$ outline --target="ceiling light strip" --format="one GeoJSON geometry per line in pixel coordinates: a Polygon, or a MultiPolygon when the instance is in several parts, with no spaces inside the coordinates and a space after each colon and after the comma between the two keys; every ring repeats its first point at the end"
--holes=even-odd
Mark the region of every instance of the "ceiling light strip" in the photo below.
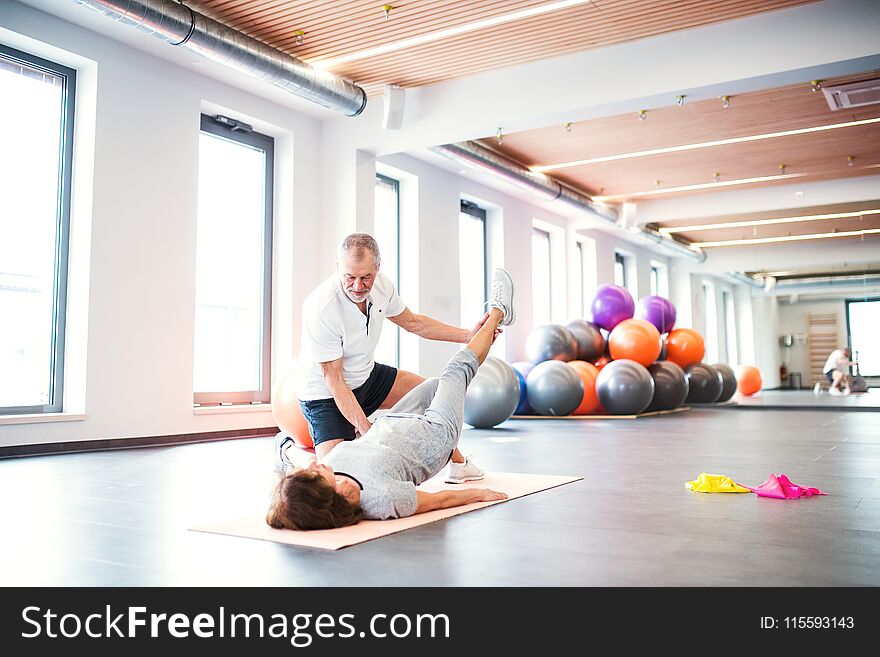
{"type": "Polygon", "coordinates": [[[689,226],[661,227],[658,232],[669,235],[675,233],[703,231],[717,229],[758,226],[778,224],[859,217],[865,215],[880,214],[880,209],[871,209],[858,211],[822,214],[769,219],[719,223],[689,226]]]}
{"type": "Polygon", "coordinates": [[[872,234],[880,234],[880,228],[876,229],[868,229],[856,231],[845,231],[839,232],[818,234],[796,235],[761,238],[706,242],[692,242],[691,245],[703,248],[708,248],[739,245],[748,245],[783,242],[837,238],[842,237],[854,237],[872,234]]]}
{"type": "Polygon", "coordinates": [[[880,117],[827,125],[817,126],[771,133],[767,133],[677,146],[667,147],[580,160],[556,164],[544,165],[529,167],[532,171],[541,172],[605,162],[679,152],[768,139],[819,132],[830,130],[876,123],[880,122],[880,117]]]}
{"type": "Polygon", "coordinates": [[[622,194],[602,196],[592,196],[593,200],[599,202],[607,202],[646,196],[652,196],[671,193],[704,189],[733,186],[752,183],[757,183],[801,177],[811,175],[806,173],[792,173],[786,174],[768,176],[734,180],[658,189],[622,194]]]}
{"type": "Polygon", "coordinates": [[[358,52],[352,53],[335,58],[307,60],[310,65],[318,68],[327,69],[341,64],[401,50],[412,47],[511,22],[560,10],[587,3],[590,0],[564,0],[498,16],[484,20],[426,34],[399,41],[386,44],[358,52]]]}

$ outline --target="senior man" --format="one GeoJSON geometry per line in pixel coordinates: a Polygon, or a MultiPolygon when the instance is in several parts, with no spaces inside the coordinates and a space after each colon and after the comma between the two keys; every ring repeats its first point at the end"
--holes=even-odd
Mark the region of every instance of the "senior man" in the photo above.
{"type": "MultiPolygon", "coordinates": [[[[316,457],[320,461],[339,443],[364,435],[371,426],[368,416],[381,409],[389,409],[425,379],[417,374],[375,362],[374,355],[385,318],[407,331],[427,339],[466,344],[471,341],[485,321],[488,314],[470,330],[449,325],[427,316],[413,313],[401,300],[390,279],[379,271],[381,262],[379,246],[373,237],[365,233],[355,233],[343,238],[337,256],[337,272],[321,283],[304,301],[302,309],[302,341],[297,393],[314,442],[316,457]]],[[[452,456],[446,480],[452,484],[483,479],[483,470],[456,449],[452,456]]],[[[277,453],[283,453],[290,439],[279,435],[275,447],[277,453]]]]}

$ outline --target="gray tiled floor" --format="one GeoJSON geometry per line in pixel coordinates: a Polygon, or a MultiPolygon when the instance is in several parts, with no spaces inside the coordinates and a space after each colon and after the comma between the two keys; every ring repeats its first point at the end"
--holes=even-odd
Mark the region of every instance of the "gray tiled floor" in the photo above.
{"type": "Polygon", "coordinates": [[[703,407],[679,414],[630,420],[514,420],[493,431],[466,430],[462,446],[490,470],[584,476],[582,481],[332,553],[186,530],[193,520],[264,509],[272,476],[269,463],[270,439],[260,438],[183,446],[0,460],[0,585],[316,586],[421,585],[456,586],[651,586],[880,585],[880,415],[862,412],[765,410],[741,413],[703,407]],[[701,495],[685,490],[683,483],[703,471],[727,474],[744,484],[759,485],[770,472],[785,472],[797,483],[819,486],[830,495],[786,502],[750,495],[701,495]]]}

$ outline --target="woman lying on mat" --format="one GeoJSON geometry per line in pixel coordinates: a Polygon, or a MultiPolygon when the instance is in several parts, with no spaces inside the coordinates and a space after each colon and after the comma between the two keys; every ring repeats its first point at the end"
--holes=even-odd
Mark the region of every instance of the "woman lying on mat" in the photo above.
{"type": "Polygon", "coordinates": [[[506,499],[506,493],[474,488],[428,493],[416,490],[416,486],[436,475],[445,467],[458,443],[462,431],[465,393],[479,366],[485,361],[499,325],[511,324],[515,317],[512,303],[513,283],[507,271],[499,269],[494,272],[488,312],[480,329],[469,344],[448,362],[441,377],[426,380],[411,391],[373,425],[359,440],[340,443],[319,464],[313,460],[307,467],[295,467],[280,453],[286,471],[274,491],[267,519],[269,526],[301,530],[326,529],[356,524],[361,519],[390,519],[477,502],[506,499]]]}

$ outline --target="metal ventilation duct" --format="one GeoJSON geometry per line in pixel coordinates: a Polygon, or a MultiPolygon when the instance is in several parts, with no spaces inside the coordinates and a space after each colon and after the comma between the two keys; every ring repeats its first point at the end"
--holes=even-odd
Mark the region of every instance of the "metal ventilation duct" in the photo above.
{"type": "Polygon", "coordinates": [[[366,106],[367,98],[363,88],[332,74],[318,70],[297,58],[270,47],[197,12],[187,6],[171,0],[72,0],[110,18],[145,33],[153,35],[175,46],[182,46],[211,60],[270,83],[290,93],[349,116],[359,115],[366,106]]]}
{"type": "Polygon", "coordinates": [[[434,146],[430,150],[453,160],[487,172],[535,195],[543,200],[558,201],[605,221],[609,226],[625,234],[628,238],[639,237],[644,241],[664,248],[677,256],[684,256],[701,263],[707,255],[702,250],[693,248],[659,233],[642,228],[635,232],[626,229],[618,223],[618,213],[615,208],[595,201],[581,192],[542,173],[533,172],[519,163],[473,141],[434,146]]]}
{"type": "Polygon", "coordinates": [[[880,274],[874,273],[865,275],[854,274],[835,276],[821,276],[802,278],[796,278],[781,280],[777,280],[776,288],[782,290],[788,290],[805,288],[824,287],[852,287],[856,285],[873,285],[880,284],[880,274]]]}
{"type": "Polygon", "coordinates": [[[726,272],[726,276],[734,282],[747,285],[754,288],[758,288],[762,289],[765,288],[765,283],[763,279],[758,279],[745,273],[734,271],[726,272]]]}

